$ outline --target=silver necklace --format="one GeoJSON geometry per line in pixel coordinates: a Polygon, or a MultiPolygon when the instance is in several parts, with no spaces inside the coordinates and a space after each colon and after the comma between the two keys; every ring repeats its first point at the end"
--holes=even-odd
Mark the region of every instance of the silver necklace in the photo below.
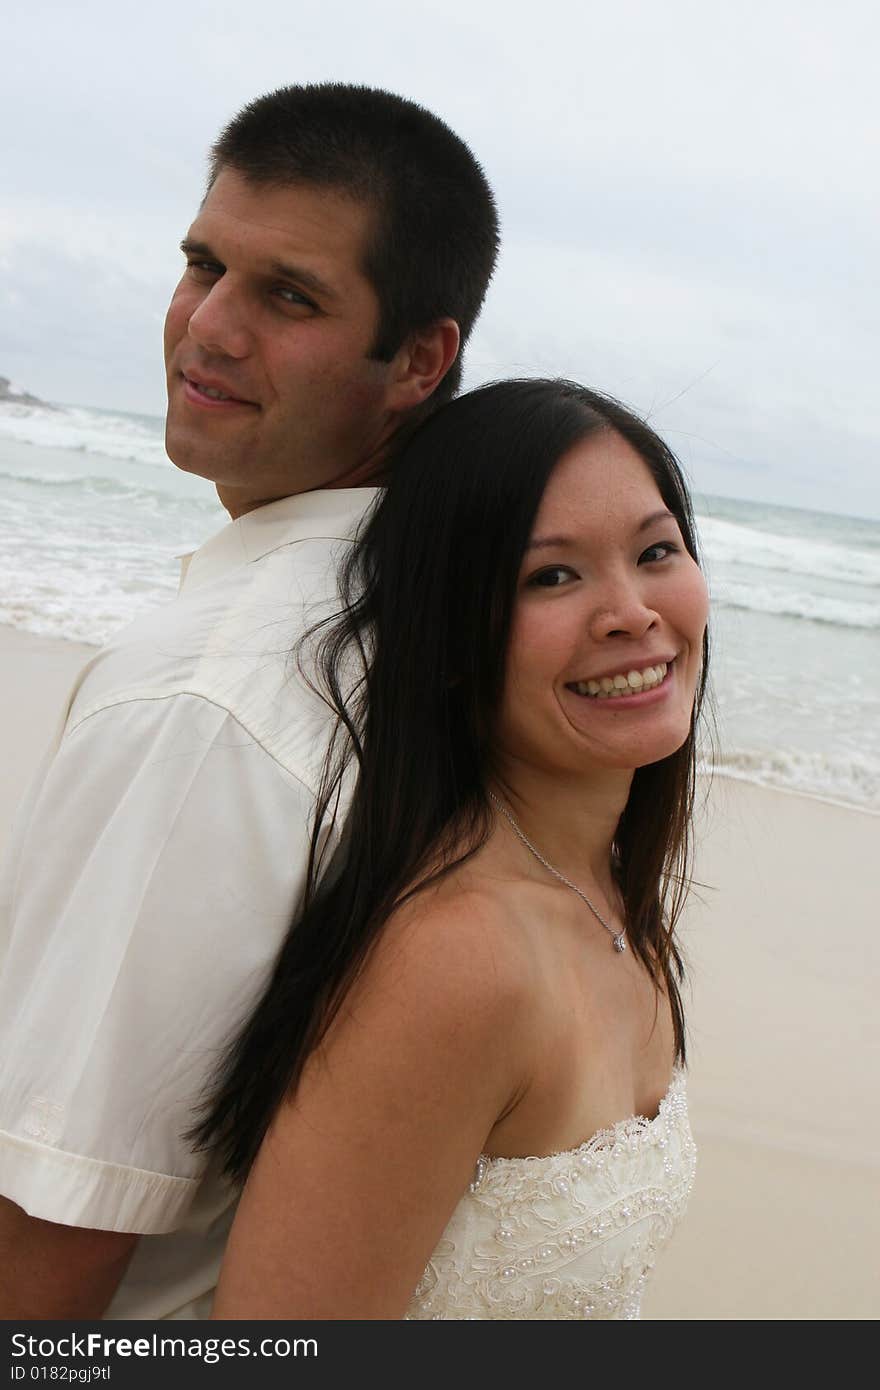
{"type": "Polygon", "coordinates": [[[615,950],[621,954],[626,948],[626,937],[625,928],[618,933],[615,929],[601,914],[583,891],[545,858],[523,832],[511,813],[493,793],[489,791],[489,798],[509,823],[517,837],[542,865],[561,882],[577,894],[611,936],[615,950]]]}

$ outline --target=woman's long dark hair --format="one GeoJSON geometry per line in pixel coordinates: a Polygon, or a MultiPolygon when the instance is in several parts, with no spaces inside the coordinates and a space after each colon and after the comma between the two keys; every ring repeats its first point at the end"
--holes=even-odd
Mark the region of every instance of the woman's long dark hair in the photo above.
{"type": "MultiPolygon", "coordinates": [[[[627,440],[646,463],[694,558],[698,558],[690,499],[679,466],[661,438],[620,403],[571,382],[518,379],[484,387],[451,402],[419,429],[395,462],[392,481],[340,575],[343,613],[322,631],[318,662],[324,693],[338,716],[315,819],[304,909],[288,933],[263,998],[223,1062],[206,1114],[191,1134],[201,1147],[217,1147],[230,1177],[244,1179],[275,1111],[298,1081],[308,1055],[321,1040],[394,907],[480,848],[492,824],[486,789],[494,714],[501,699],[510,626],[521,561],[545,487],[556,464],[574,445],[609,427],[627,440]],[[356,769],[357,779],[344,830],[325,872],[321,853],[340,795],[356,769]]],[[[614,870],[625,908],[627,939],[671,1002],[678,1060],[685,1060],[684,1020],[679,986],[683,965],[672,935],[689,884],[690,828],[695,782],[695,732],[708,674],[707,638],[690,735],[678,752],[636,771],[614,841],[614,870]]]]}

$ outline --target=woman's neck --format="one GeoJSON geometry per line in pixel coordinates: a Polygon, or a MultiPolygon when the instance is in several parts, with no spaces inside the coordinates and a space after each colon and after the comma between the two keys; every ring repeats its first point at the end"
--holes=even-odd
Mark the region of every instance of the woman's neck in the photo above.
{"type": "Polygon", "coordinates": [[[561,778],[559,774],[508,760],[496,769],[489,787],[514,818],[522,833],[549,863],[576,883],[582,884],[589,879],[607,895],[615,893],[611,866],[611,850],[618,823],[627,801],[633,774],[631,770],[609,769],[587,780],[583,777],[561,778]]]}

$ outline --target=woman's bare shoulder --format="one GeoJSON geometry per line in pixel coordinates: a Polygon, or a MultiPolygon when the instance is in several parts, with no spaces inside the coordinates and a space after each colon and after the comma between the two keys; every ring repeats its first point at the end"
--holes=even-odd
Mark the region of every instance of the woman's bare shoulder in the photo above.
{"type": "Polygon", "coordinates": [[[295,1094],[277,1113],[246,1187],[227,1252],[217,1305],[221,1316],[329,1317],[399,1317],[500,1118],[512,1112],[529,1083],[531,1058],[522,1018],[528,982],[504,934],[504,913],[490,892],[449,890],[421,891],[393,912],[317,1050],[310,1056],[295,1094]]]}
{"type": "Polygon", "coordinates": [[[534,988],[528,944],[503,893],[473,876],[444,879],[422,889],[397,908],[384,926],[373,968],[385,978],[405,977],[408,989],[423,989],[435,1010],[446,996],[455,1010],[479,1008],[483,1017],[492,1016],[500,1023],[505,1015],[520,1010],[534,988]]]}

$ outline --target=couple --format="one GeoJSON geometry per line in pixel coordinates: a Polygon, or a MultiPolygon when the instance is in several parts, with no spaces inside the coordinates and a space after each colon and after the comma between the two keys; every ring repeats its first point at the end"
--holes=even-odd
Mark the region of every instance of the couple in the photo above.
{"type": "Polygon", "coordinates": [[[410,102],[368,89],[331,85],[284,89],[246,106],[216,142],[208,192],[183,245],[187,264],[167,314],[168,452],[178,467],[212,480],[233,522],[188,560],[175,606],[138,620],[86,666],[71,697],[64,730],[22,808],[3,886],[5,955],[0,976],[0,1312],[8,1318],[636,1318],[642,1284],[686,1201],[695,1162],[685,1103],[680,961],[672,933],[686,883],[696,719],[705,683],[706,603],[686,489],[673,457],[653,432],[619,404],[569,382],[507,381],[455,399],[460,353],[484,298],[498,243],[493,197],[471,153],[441,122],[410,102]]]}

